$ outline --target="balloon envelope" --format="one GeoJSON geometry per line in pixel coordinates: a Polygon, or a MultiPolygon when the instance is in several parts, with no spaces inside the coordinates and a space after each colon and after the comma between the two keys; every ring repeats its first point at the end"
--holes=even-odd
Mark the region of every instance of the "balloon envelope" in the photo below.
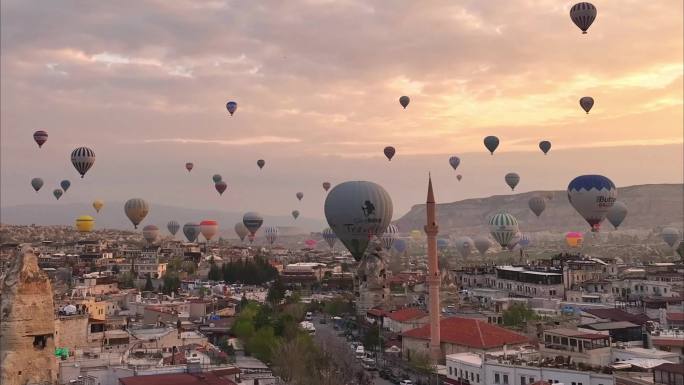
{"type": "Polygon", "coordinates": [[[458,167],[460,163],[460,158],[456,156],[453,156],[449,158],[449,163],[454,170],[456,170],[458,167]]]}
{"type": "Polygon", "coordinates": [[[66,192],[69,188],[71,184],[69,180],[62,180],[60,183],[60,185],[64,192],[66,192]]]}
{"type": "Polygon", "coordinates": [[[160,232],[159,228],[155,225],[147,225],[145,226],[144,226],[142,231],[143,237],[148,243],[152,244],[159,236],[159,232],[160,232]]]}
{"type": "Polygon", "coordinates": [[[505,175],[505,180],[506,184],[512,189],[512,192],[518,184],[520,180],[519,174],[515,173],[509,173],[505,175]]]}
{"type": "Polygon", "coordinates": [[[584,234],[580,232],[570,232],[566,233],[565,238],[566,244],[570,247],[574,248],[578,248],[582,246],[583,241],[584,237],[584,234]]]}
{"type": "Polygon", "coordinates": [[[595,20],[597,14],[597,10],[593,4],[586,2],[581,2],[572,6],[570,10],[570,15],[571,19],[576,26],[581,29],[583,34],[586,34],[586,32],[595,20]]]}
{"type": "Polygon", "coordinates": [[[534,196],[529,199],[528,204],[529,207],[534,214],[538,217],[542,214],[546,207],[546,200],[544,197],[538,196],[534,196]]]}
{"type": "Polygon", "coordinates": [[[330,188],[331,187],[331,183],[329,182],[323,182],[322,185],[323,189],[327,192],[330,188]]]}
{"type": "Polygon", "coordinates": [[[232,117],[235,112],[237,108],[237,103],[233,101],[229,101],[228,103],[227,101],[226,108],[227,110],[230,114],[232,117]]]}
{"type": "Polygon", "coordinates": [[[610,223],[617,229],[623,221],[628,213],[628,208],[624,203],[620,201],[616,201],[613,205],[608,211],[606,216],[610,223]]]}
{"type": "Polygon", "coordinates": [[[370,237],[382,234],[391,222],[393,209],[391,198],[385,189],[376,183],[365,181],[349,181],[337,185],[328,193],[324,206],[325,216],[330,227],[356,260],[360,260],[366,251],[370,237]]]}
{"type": "Polygon", "coordinates": [[[678,229],[673,227],[667,227],[662,230],[661,235],[662,239],[671,247],[674,247],[677,243],[680,237],[680,233],[678,229]]]}
{"type": "Polygon", "coordinates": [[[180,225],[177,221],[173,220],[172,220],[167,223],[167,228],[170,233],[175,236],[179,229],[180,229],[180,225]]]}
{"type": "Polygon", "coordinates": [[[459,174],[456,176],[458,181],[461,181],[462,180],[462,176],[463,175],[459,174]]]}
{"type": "Polygon", "coordinates": [[[149,207],[148,203],[144,200],[139,198],[134,198],[127,201],[124,206],[124,211],[126,215],[133,224],[136,229],[138,224],[145,218],[149,211],[149,207]]]}
{"type": "Polygon", "coordinates": [[[489,221],[489,225],[490,233],[495,240],[503,247],[505,248],[510,244],[514,237],[519,232],[518,221],[514,216],[505,212],[500,212],[491,217],[489,221]]]}
{"type": "Polygon", "coordinates": [[[194,165],[193,163],[189,162],[185,164],[185,167],[189,173],[192,169],[193,169],[194,165]]]}
{"type": "Polygon", "coordinates": [[[57,189],[53,190],[53,197],[54,195],[56,199],[59,200],[62,195],[63,195],[63,191],[60,189],[57,189]]]}
{"type": "Polygon", "coordinates": [[[212,179],[214,183],[218,183],[222,181],[222,176],[219,174],[214,174],[212,177],[212,179]]]}
{"type": "Polygon", "coordinates": [[[594,99],[591,97],[582,97],[579,102],[583,110],[588,114],[589,112],[592,108],[594,104],[594,99]]]}
{"type": "Polygon", "coordinates": [[[483,142],[485,146],[490,152],[492,156],[494,152],[499,145],[499,139],[495,136],[489,136],[485,137],[483,142]]]}
{"type": "Polygon", "coordinates": [[[73,150],[71,154],[71,162],[82,178],[93,165],[95,161],[95,156],[94,151],[89,148],[85,147],[80,147],[73,150]]]}
{"type": "Polygon", "coordinates": [[[43,144],[47,141],[48,137],[47,131],[39,130],[35,131],[33,135],[34,141],[38,144],[39,148],[41,148],[43,144]]]}
{"type": "Polygon", "coordinates": [[[250,234],[254,235],[263,223],[263,217],[259,213],[255,212],[247,212],[243,217],[243,223],[248,230],[250,234]]]}
{"type": "Polygon", "coordinates": [[[40,190],[44,183],[42,179],[40,178],[34,178],[31,180],[31,184],[34,190],[37,192],[40,190]]]}
{"type": "Polygon", "coordinates": [[[221,195],[225,192],[227,188],[227,184],[223,181],[219,181],[218,183],[215,183],[215,188],[217,192],[221,195]]]}
{"type": "Polygon", "coordinates": [[[208,242],[218,233],[219,227],[218,222],[214,220],[204,220],[200,222],[200,232],[208,242]]]}
{"type": "Polygon", "coordinates": [[[300,214],[298,210],[293,210],[291,214],[292,214],[292,217],[296,220],[300,214]]]}
{"type": "Polygon", "coordinates": [[[394,147],[390,146],[386,146],[383,151],[385,156],[391,161],[396,152],[394,147]]]}
{"type": "Polygon", "coordinates": [[[337,240],[337,237],[333,231],[328,227],[322,231],[322,236],[331,249],[333,248],[337,240]]]}
{"type": "Polygon", "coordinates": [[[243,222],[239,222],[235,224],[234,229],[241,241],[244,241],[245,235],[246,237],[249,233],[248,229],[245,226],[243,222]]]}
{"type": "Polygon", "coordinates": [[[194,222],[189,222],[183,225],[183,232],[188,242],[195,242],[197,238],[200,233],[200,225],[194,222]]]}
{"type": "Polygon", "coordinates": [[[410,102],[410,98],[407,96],[401,96],[399,99],[400,105],[405,109],[408,105],[410,102]]]}
{"type": "Polygon", "coordinates": [[[577,177],[570,182],[567,189],[568,198],[571,204],[575,209],[587,222],[591,227],[593,231],[599,231],[601,222],[605,219],[608,211],[613,205],[617,197],[617,190],[612,181],[604,176],[598,175],[583,175],[577,177]]]}
{"type": "Polygon", "coordinates": [[[542,152],[546,155],[549,151],[551,148],[551,142],[544,140],[539,143],[539,147],[542,152]]]}
{"type": "Polygon", "coordinates": [[[492,243],[488,237],[484,236],[479,236],[475,238],[474,242],[475,246],[480,254],[484,256],[487,250],[491,247],[492,243]]]}
{"type": "Polygon", "coordinates": [[[298,192],[297,191],[296,196],[299,201],[301,201],[304,195],[302,192],[298,192]]]}
{"type": "Polygon", "coordinates": [[[272,245],[277,241],[279,232],[277,227],[271,226],[265,228],[264,233],[266,240],[270,243],[268,244],[272,245]]]}
{"type": "Polygon", "coordinates": [[[78,231],[82,233],[87,233],[92,231],[94,227],[95,221],[93,217],[87,215],[83,215],[78,217],[75,222],[75,226],[78,231]]]}
{"type": "Polygon", "coordinates": [[[384,248],[388,251],[392,248],[393,245],[398,233],[398,229],[396,225],[390,224],[386,229],[384,233],[380,237],[381,242],[384,248]]]}
{"type": "Polygon", "coordinates": [[[474,241],[470,237],[466,236],[461,236],[455,240],[456,249],[457,249],[460,255],[464,258],[466,258],[471,255],[472,251],[476,248],[474,241]]]}
{"type": "Polygon", "coordinates": [[[261,169],[265,166],[265,160],[261,159],[260,158],[257,162],[257,164],[260,170],[261,169]]]}
{"type": "Polygon", "coordinates": [[[98,214],[99,212],[104,205],[104,203],[103,201],[98,199],[99,200],[95,200],[92,204],[93,208],[95,209],[98,214]]]}
{"type": "Polygon", "coordinates": [[[309,239],[305,241],[305,244],[310,248],[314,248],[316,246],[317,242],[318,241],[311,239],[309,239]]]}
{"type": "Polygon", "coordinates": [[[394,248],[397,252],[402,253],[407,249],[407,242],[403,239],[396,239],[394,243],[394,248]]]}

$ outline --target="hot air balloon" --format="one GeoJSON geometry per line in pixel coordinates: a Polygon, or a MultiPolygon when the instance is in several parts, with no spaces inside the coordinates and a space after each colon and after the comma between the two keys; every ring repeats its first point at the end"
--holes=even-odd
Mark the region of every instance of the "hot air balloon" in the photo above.
{"type": "Polygon", "coordinates": [[[579,103],[583,110],[588,114],[589,112],[592,108],[594,104],[594,99],[591,97],[585,96],[580,99],[579,103]]]}
{"type": "Polygon", "coordinates": [[[490,152],[492,156],[494,152],[499,145],[499,139],[495,136],[488,136],[484,138],[484,145],[490,152]]]}
{"type": "Polygon", "coordinates": [[[546,207],[546,200],[544,197],[538,196],[534,196],[529,199],[528,204],[529,207],[534,214],[538,217],[542,214],[546,207]]]}
{"type": "Polygon", "coordinates": [[[500,212],[491,217],[489,221],[489,225],[490,233],[495,240],[505,249],[511,242],[514,237],[519,231],[518,223],[516,218],[510,214],[505,212],[500,212]]]}
{"type": "Polygon", "coordinates": [[[228,103],[227,101],[226,108],[227,110],[230,114],[232,117],[235,112],[237,108],[237,103],[233,101],[229,101],[228,103]]]}
{"type": "Polygon", "coordinates": [[[519,239],[517,243],[520,247],[520,248],[524,250],[525,249],[531,244],[531,240],[527,234],[520,234],[520,235],[519,239]]]}
{"type": "Polygon", "coordinates": [[[53,197],[54,195],[56,199],[59,200],[62,195],[63,195],[63,191],[60,189],[57,189],[53,190],[53,197]]]}
{"type": "Polygon", "coordinates": [[[300,214],[298,210],[293,210],[291,214],[294,219],[296,220],[300,214]]]}
{"type": "Polygon", "coordinates": [[[223,181],[219,181],[218,183],[215,183],[215,188],[217,192],[221,195],[225,192],[227,188],[227,184],[223,181]]]}
{"type": "Polygon", "coordinates": [[[92,205],[94,209],[95,209],[98,214],[99,212],[104,205],[104,203],[102,200],[96,199],[98,200],[93,201],[92,205]]]}
{"type": "Polygon", "coordinates": [[[671,247],[675,247],[676,244],[677,246],[678,241],[680,238],[680,233],[678,229],[673,227],[667,227],[662,229],[661,235],[662,239],[671,247]]]}
{"type": "Polygon", "coordinates": [[[412,230],[410,233],[411,238],[415,241],[417,241],[421,240],[423,236],[423,232],[422,232],[419,230],[412,230]]]}
{"type": "Polygon", "coordinates": [[[572,248],[578,248],[582,246],[584,237],[583,233],[579,232],[568,232],[565,236],[565,240],[567,245],[572,248]]]}
{"type": "Polygon", "coordinates": [[[325,216],[330,227],[356,260],[360,260],[364,255],[371,237],[382,234],[390,223],[393,209],[391,198],[384,188],[376,183],[364,181],[350,181],[335,185],[328,194],[324,206],[325,216]]]}
{"type": "Polygon", "coordinates": [[[333,249],[335,244],[337,240],[337,237],[333,231],[328,227],[322,231],[322,236],[331,249],[333,249]]]}
{"type": "Polygon", "coordinates": [[[266,240],[270,243],[268,244],[272,245],[277,241],[279,232],[277,227],[271,226],[264,228],[264,233],[266,240]]]}
{"type": "Polygon", "coordinates": [[[551,142],[549,141],[544,140],[539,142],[539,147],[542,152],[546,155],[551,148],[551,142]]]}
{"type": "Polygon", "coordinates": [[[301,201],[304,195],[302,192],[298,192],[297,191],[296,196],[299,201],[301,201]]]}
{"type": "Polygon", "coordinates": [[[575,209],[589,224],[594,232],[599,231],[601,222],[605,219],[608,211],[613,205],[616,200],[617,194],[617,190],[612,181],[604,176],[598,175],[583,175],[577,177],[571,181],[567,188],[568,198],[571,204],[575,209]]]}
{"type": "Polygon", "coordinates": [[[407,96],[401,96],[399,99],[400,105],[405,109],[408,105],[410,102],[410,98],[407,96]]]}
{"type": "Polygon", "coordinates": [[[93,217],[86,215],[82,215],[77,218],[75,222],[75,226],[79,233],[88,233],[92,231],[94,227],[95,223],[95,221],[93,217]]]}
{"type": "Polygon", "coordinates": [[[189,173],[192,169],[193,169],[194,165],[193,163],[189,162],[188,161],[185,165],[185,167],[189,173]]]}
{"type": "Polygon", "coordinates": [[[257,167],[258,165],[259,169],[262,169],[265,165],[265,160],[261,159],[258,160],[257,161],[257,167]]]}
{"type": "Polygon", "coordinates": [[[245,236],[247,236],[249,232],[248,230],[245,226],[243,222],[239,222],[235,224],[234,228],[236,233],[242,242],[243,241],[244,241],[245,236]]]}
{"type": "Polygon", "coordinates": [[[125,203],[124,210],[126,215],[133,224],[136,229],[138,224],[145,218],[149,211],[149,207],[148,203],[144,200],[139,198],[134,198],[129,200],[125,203]]]}
{"type": "Polygon", "coordinates": [[[33,135],[34,141],[38,144],[39,148],[41,148],[43,144],[47,141],[48,137],[47,131],[39,130],[35,131],[33,135]]]}
{"type": "Polygon", "coordinates": [[[251,245],[254,242],[255,238],[255,234],[250,234],[252,233],[248,234],[248,240],[251,245]]]}
{"type": "Polygon", "coordinates": [[[609,221],[614,227],[617,230],[619,226],[623,221],[628,213],[628,208],[624,203],[620,201],[616,201],[613,205],[608,211],[606,216],[609,221]]]}
{"type": "Polygon", "coordinates": [[[329,182],[323,182],[322,185],[323,189],[327,192],[330,188],[331,187],[331,183],[329,182]]]}
{"type": "Polygon", "coordinates": [[[515,188],[518,184],[520,180],[519,174],[515,173],[509,173],[505,175],[505,181],[508,186],[511,187],[511,188],[513,192],[515,188]]]}
{"type": "Polygon", "coordinates": [[[447,239],[443,238],[438,238],[436,244],[437,242],[437,248],[441,251],[445,250],[449,245],[449,241],[447,239]]]}
{"type": "Polygon", "coordinates": [[[456,248],[462,257],[466,258],[471,255],[472,251],[476,248],[474,241],[470,237],[466,236],[460,236],[455,241],[456,248]]]}
{"type": "Polygon", "coordinates": [[[173,220],[172,220],[167,223],[167,229],[174,237],[180,228],[180,224],[177,221],[173,220]]]}
{"type": "Polygon", "coordinates": [[[31,180],[31,184],[34,190],[37,192],[40,190],[44,183],[42,179],[40,178],[34,178],[31,180]]]}
{"type": "Polygon", "coordinates": [[[194,222],[187,222],[189,223],[185,223],[182,230],[188,242],[195,242],[197,238],[200,233],[200,225],[194,222]]]}
{"type": "Polygon", "coordinates": [[[474,239],[474,244],[481,256],[484,256],[487,251],[491,246],[491,242],[489,238],[485,236],[479,236],[474,239]]]}
{"type": "Polygon", "coordinates": [[[143,237],[149,244],[151,244],[155,242],[159,236],[160,231],[158,227],[155,225],[147,225],[145,226],[144,226],[142,231],[143,237]]]}
{"type": "Polygon", "coordinates": [[[82,178],[93,165],[95,161],[95,155],[93,151],[89,148],[85,147],[80,147],[73,150],[71,154],[71,162],[82,178]]]}
{"type": "Polygon", "coordinates": [[[64,192],[66,192],[69,188],[71,184],[69,180],[62,180],[60,183],[60,185],[64,192]]]}
{"type": "Polygon", "coordinates": [[[515,234],[509,243],[506,248],[510,251],[514,250],[521,238],[521,233],[519,232],[515,234]]]}
{"type": "Polygon", "coordinates": [[[254,235],[263,223],[263,217],[259,214],[255,212],[247,212],[243,217],[243,223],[247,229],[250,233],[250,234],[254,235]]]}
{"type": "Polygon", "coordinates": [[[386,228],[385,232],[381,235],[380,240],[384,248],[388,251],[391,249],[396,238],[397,237],[398,229],[396,225],[391,224],[386,228]]]}
{"type": "Polygon", "coordinates": [[[460,163],[460,158],[457,156],[453,156],[449,158],[449,163],[454,170],[456,170],[458,167],[460,163]]]}
{"type": "Polygon", "coordinates": [[[308,248],[313,249],[317,245],[317,241],[312,239],[309,239],[305,241],[305,244],[308,248]]]}
{"type": "Polygon", "coordinates": [[[586,2],[581,2],[572,6],[570,10],[570,15],[571,19],[575,25],[581,29],[583,34],[586,34],[586,32],[595,20],[597,14],[597,10],[593,4],[586,2]]]}
{"type": "Polygon", "coordinates": [[[394,248],[398,253],[402,253],[406,250],[407,246],[407,242],[403,239],[396,239],[394,243],[394,248]]]}
{"type": "Polygon", "coordinates": [[[387,159],[391,161],[394,156],[394,154],[396,151],[393,146],[388,146],[381,152],[384,152],[387,159]]]}
{"type": "Polygon", "coordinates": [[[222,180],[222,176],[219,174],[214,174],[212,177],[212,179],[215,184],[221,182],[222,180]]]}
{"type": "Polygon", "coordinates": [[[462,179],[462,175],[460,174],[459,173],[456,177],[458,181],[461,181],[462,179]]]}
{"type": "Polygon", "coordinates": [[[213,220],[204,220],[200,222],[200,232],[208,242],[218,233],[219,226],[217,221],[213,220]]]}

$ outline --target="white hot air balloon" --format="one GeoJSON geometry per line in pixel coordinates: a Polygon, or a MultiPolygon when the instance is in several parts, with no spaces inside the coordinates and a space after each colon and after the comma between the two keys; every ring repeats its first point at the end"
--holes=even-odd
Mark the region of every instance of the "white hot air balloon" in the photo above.
{"type": "Polygon", "coordinates": [[[279,232],[278,228],[274,226],[270,226],[265,228],[264,233],[266,239],[270,245],[272,245],[277,241],[279,232]]]}
{"type": "Polygon", "coordinates": [[[390,224],[380,238],[381,242],[383,246],[387,251],[391,250],[398,233],[398,229],[396,225],[390,224]]]}

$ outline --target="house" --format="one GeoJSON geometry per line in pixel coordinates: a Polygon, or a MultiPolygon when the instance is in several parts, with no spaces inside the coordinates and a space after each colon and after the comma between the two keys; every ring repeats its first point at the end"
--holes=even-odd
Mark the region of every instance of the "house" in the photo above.
{"type": "Polygon", "coordinates": [[[571,357],[573,362],[601,366],[609,365],[611,361],[610,335],[601,333],[592,333],[585,330],[560,328],[543,331],[543,345],[540,346],[540,353],[543,358],[554,358],[558,356],[562,356],[571,357]]]}
{"type": "Polygon", "coordinates": [[[684,383],[684,365],[678,364],[669,363],[665,363],[658,366],[653,369],[653,381],[655,384],[672,385],[680,385],[684,383]]]}
{"type": "Polygon", "coordinates": [[[395,333],[399,333],[425,325],[429,320],[429,314],[417,307],[409,307],[401,309],[389,313],[384,316],[384,327],[395,333]]]}
{"type": "MultiPolygon", "coordinates": [[[[504,348],[516,348],[530,343],[528,337],[509,330],[486,322],[482,320],[457,317],[450,317],[440,319],[440,333],[442,357],[442,362],[445,355],[466,352],[479,353],[483,352],[498,351],[504,348]]],[[[430,325],[427,324],[418,328],[409,330],[402,334],[402,357],[410,360],[412,355],[419,354],[428,354],[428,342],[430,338],[430,325]]]]}
{"type": "Polygon", "coordinates": [[[629,322],[641,326],[652,320],[646,314],[635,314],[629,313],[621,309],[613,308],[582,308],[580,315],[582,324],[587,324],[603,322],[629,322]]]}
{"type": "Polygon", "coordinates": [[[599,332],[607,332],[613,341],[619,342],[642,341],[642,327],[636,324],[626,321],[618,321],[616,322],[600,322],[579,326],[580,328],[587,329],[599,332]]]}
{"type": "Polygon", "coordinates": [[[684,328],[684,313],[678,312],[669,312],[666,314],[667,326],[671,328],[672,328],[676,327],[682,329],[680,328],[684,328]]]}

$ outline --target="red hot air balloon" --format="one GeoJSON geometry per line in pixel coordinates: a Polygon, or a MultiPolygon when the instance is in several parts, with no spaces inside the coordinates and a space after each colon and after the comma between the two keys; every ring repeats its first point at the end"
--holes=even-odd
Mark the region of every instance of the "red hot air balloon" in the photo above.
{"type": "Polygon", "coordinates": [[[189,162],[188,161],[185,165],[185,167],[189,173],[192,169],[193,169],[194,165],[193,163],[189,162]]]}
{"type": "Polygon", "coordinates": [[[314,248],[316,246],[317,242],[316,240],[310,239],[308,240],[306,240],[305,243],[309,248],[314,248]]]}
{"type": "Polygon", "coordinates": [[[34,141],[38,144],[39,148],[41,148],[43,144],[47,141],[48,137],[47,131],[39,130],[35,131],[33,135],[34,141]]]}
{"type": "Polygon", "coordinates": [[[220,195],[224,194],[223,193],[227,188],[227,184],[223,181],[221,181],[215,184],[215,188],[220,195]]]}

